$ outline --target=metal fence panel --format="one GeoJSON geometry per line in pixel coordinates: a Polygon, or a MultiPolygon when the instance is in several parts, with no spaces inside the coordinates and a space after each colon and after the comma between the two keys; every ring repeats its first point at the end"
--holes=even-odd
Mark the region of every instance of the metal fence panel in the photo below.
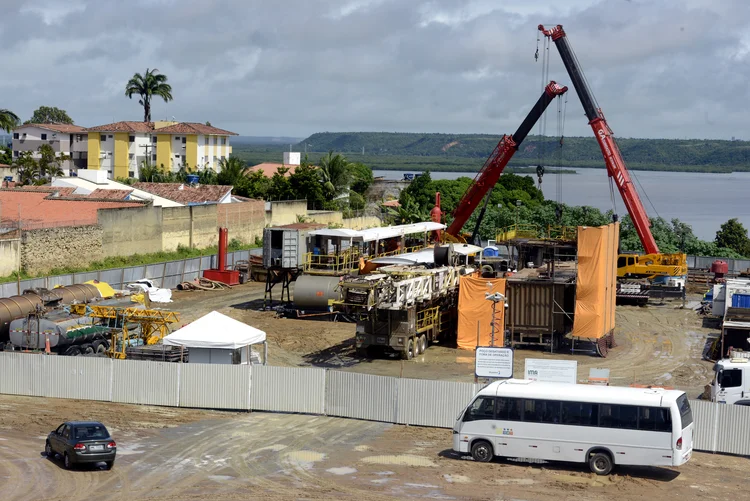
{"type": "Polygon", "coordinates": [[[451,428],[455,423],[456,417],[460,411],[464,409],[474,395],[474,383],[469,383],[408,379],[398,379],[398,407],[397,424],[405,424],[451,428]]]}
{"type": "MultiPolygon", "coordinates": [[[[26,289],[37,288],[47,288],[47,280],[44,278],[36,278],[38,279],[33,279],[29,280],[29,284],[26,288],[26,289]]],[[[22,293],[23,291],[25,289],[22,289],[22,293]]]]}
{"type": "Polygon", "coordinates": [[[282,412],[294,412],[314,414],[324,414],[325,408],[325,369],[311,368],[279,367],[257,365],[252,367],[251,394],[251,409],[282,412]]]}
{"type": "Polygon", "coordinates": [[[112,269],[104,270],[100,271],[99,276],[99,280],[107,283],[111,286],[116,289],[122,289],[122,268],[112,269]]]}
{"type": "Polygon", "coordinates": [[[201,258],[191,258],[193,259],[188,259],[184,261],[184,273],[197,272],[199,271],[201,258]]]}
{"type": "Polygon", "coordinates": [[[706,257],[696,256],[695,261],[695,268],[698,269],[705,269],[709,268],[715,259],[714,257],[706,257]]]}
{"type": "Polygon", "coordinates": [[[250,410],[251,365],[218,365],[195,363],[187,363],[181,365],[180,374],[180,380],[179,403],[181,407],[241,410],[250,410]]]}
{"type": "Polygon", "coordinates": [[[241,251],[235,251],[234,255],[235,263],[238,261],[243,260],[249,260],[249,256],[250,254],[249,250],[245,250],[241,251]]]}
{"type": "Polygon", "coordinates": [[[750,260],[742,259],[734,259],[733,262],[733,271],[736,273],[742,272],[750,268],[750,260]]]}
{"type": "Polygon", "coordinates": [[[146,265],[146,274],[145,278],[151,279],[156,287],[161,287],[161,283],[165,268],[165,264],[156,264],[152,265],[146,265]]]}
{"type": "Polygon", "coordinates": [[[77,273],[73,274],[73,277],[76,284],[84,283],[93,280],[98,280],[99,272],[95,271],[91,271],[93,272],[89,272],[77,273]]]}
{"type": "Polygon", "coordinates": [[[123,287],[129,283],[135,282],[141,279],[145,278],[146,270],[146,266],[139,266],[135,267],[124,268],[124,282],[123,287]]]}
{"type": "Polygon", "coordinates": [[[693,448],[702,451],[715,452],[715,435],[714,433],[717,408],[717,404],[706,401],[696,400],[691,400],[690,405],[692,410],[694,422],[693,443],[693,448]]]}
{"type": "Polygon", "coordinates": [[[19,293],[21,293],[25,290],[32,288],[33,286],[32,280],[22,280],[19,282],[17,282],[18,288],[19,293]]]}
{"type": "Polygon", "coordinates": [[[10,297],[19,294],[18,285],[16,282],[10,282],[2,284],[2,297],[10,297]]]}
{"type": "Polygon", "coordinates": [[[166,276],[162,281],[161,287],[169,289],[175,289],[181,281],[181,275],[175,275],[171,276],[166,276]]]}
{"type": "Polygon", "coordinates": [[[398,387],[397,378],[338,371],[327,371],[326,378],[325,415],[388,422],[395,422],[397,415],[397,395],[398,387]]]}
{"type": "Polygon", "coordinates": [[[201,257],[200,265],[200,269],[203,270],[211,269],[212,265],[212,256],[205,256],[201,257]]]}
{"type": "Polygon", "coordinates": [[[112,402],[172,406],[179,406],[179,372],[182,364],[165,362],[114,360],[112,375],[112,402]]]}
{"type": "Polygon", "coordinates": [[[65,398],[86,400],[111,401],[112,359],[95,357],[71,356],[45,356],[45,370],[42,376],[46,382],[46,397],[65,398]]]}
{"type": "Polygon", "coordinates": [[[182,274],[184,266],[184,261],[180,260],[181,261],[171,261],[166,263],[165,268],[165,275],[172,276],[179,276],[182,274]]]}
{"type": "Polygon", "coordinates": [[[726,405],[716,404],[718,407],[718,426],[717,435],[716,452],[719,452],[742,455],[750,455],[750,425],[750,407],[734,405],[726,405]]]}
{"type": "Polygon", "coordinates": [[[75,284],[73,280],[73,275],[68,274],[66,275],[60,275],[52,276],[48,277],[47,282],[47,287],[50,289],[54,288],[57,286],[69,286],[75,284]]]}
{"type": "Polygon", "coordinates": [[[2,375],[2,380],[0,380],[0,393],[15,395],[34,396],[46,396],[46,379],[44,372],[44,368],[45,356],[37,353],[12,353],[6,352],[0,354],[0,375],[2,375]]]}

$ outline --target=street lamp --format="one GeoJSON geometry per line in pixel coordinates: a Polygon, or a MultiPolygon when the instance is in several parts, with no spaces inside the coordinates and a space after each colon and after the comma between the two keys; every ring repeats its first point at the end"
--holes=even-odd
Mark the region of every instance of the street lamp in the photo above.
{"type": "Polygon", "coordinates": [[[493,302],[492,309],[491,334],[490,346],[495,347],[495,333],[496,313],[496,309],[497,303],[501,302],[504,303],[504,307],[507,308],[506,297],[502,293],[496,292],[492,294],[488,293],[485,294],[485,299],[493,302]]]}

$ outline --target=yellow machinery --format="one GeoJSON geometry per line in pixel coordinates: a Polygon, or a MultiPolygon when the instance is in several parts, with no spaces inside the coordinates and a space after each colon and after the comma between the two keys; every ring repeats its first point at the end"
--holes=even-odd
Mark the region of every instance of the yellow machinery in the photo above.
{"type": "Polygon", "coordinates": [[[618,257],[617,266],[618,278],[645,278],[652,279],[659,276],[678,277],[686,276],[688,272],[686,254],[680,253],[674,254],[647,254],[643,255],[631,254],[620,254],[618,257]]]}
{"type": "Polygon", "coordinates": [[[139,338],[145,345],[157,344],[169,331],[169,325],[179,322],[179,316],[178,312],[147,309],[142,309],[134,307],[125,308],[121,307],[80,304],[70,305],[70,312],[74,314],[83,315],[101,320],[102,325],[109,327],[112,331],[112,339],[107,355],[113,358],[126,359],[126,348],[131,345],[131,341],[139,338]],[[128,323],[137,323],[140,327],[140,333],[136,336],[131,336],[128,327],[128,323]]]}

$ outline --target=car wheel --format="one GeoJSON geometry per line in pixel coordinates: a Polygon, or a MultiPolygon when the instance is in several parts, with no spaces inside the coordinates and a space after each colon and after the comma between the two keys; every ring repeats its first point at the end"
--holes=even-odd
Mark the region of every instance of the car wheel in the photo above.
{"type": "Polygon", "coordinates": [[[488,462],[492,460],[494,453],[491,445],[489,442],[482,440],[473,443],[471,450],[471,454],[474,460],[478,462],[488,462]]]}
{"type": "Polygon", "coordinates": [[[603,452],[599,452],[592,455],[589,461],[590,470],[594,473],[598,475],[608,475],[611,471],[613,467],[613,463],[611,458],[609,454],[603,452]]]}
{"type": "Polygon", "coordinates": [[[69,454],[66,452],[64,454],[63,460],[64,458],[64,465],[65,469],[69,470],[72,469],[72,462],[71,462],[69,454]]]}
{"type": "Polygon", "coordinates": [[[105,468],[106,470],[110,470],[113,468],[114,464],[115,461],[113,460],[111,461],[106,462],[106,466],[105,468]]]}
{"type": "Polygon", "coordinates": [[[50,459],[53,459],[54,457],[54,452],[52,451],[51,444],[48,442],[46,442],[45,447],[45,456],[50,459]]]}

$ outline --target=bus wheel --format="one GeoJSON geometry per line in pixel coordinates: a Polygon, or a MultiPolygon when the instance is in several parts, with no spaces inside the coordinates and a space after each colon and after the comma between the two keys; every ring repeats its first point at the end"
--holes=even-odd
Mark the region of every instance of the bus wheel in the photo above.
{"type": "Polygon", "coordinates": [[[489,462],[493,457],[493,452],[491,444],[484,440],[480,440],[473,444],[471,450],[471,454],[474,460],[478,462],[489,462]]]}
{"type": "Polygon", "coordinates": [[[608,475],[612,471],[613,467],[613,463],[611,458],[609,454],[602,452],[597,452],[590,457],[589,464],[590,470],[594,473],[598,475],[608,475]]]}

